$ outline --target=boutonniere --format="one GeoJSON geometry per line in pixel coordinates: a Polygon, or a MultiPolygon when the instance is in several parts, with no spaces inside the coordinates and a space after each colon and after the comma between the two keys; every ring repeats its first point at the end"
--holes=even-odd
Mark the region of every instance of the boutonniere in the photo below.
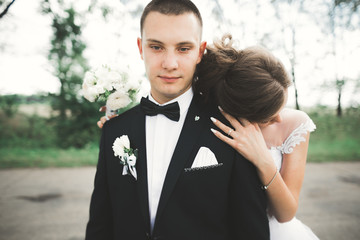
{"type": "Polygon", "coordinates": [[[127,175],[131,174],[137,181],[137,174],[135,166],[136,165],[137,155],[138,150],[137,149],[133,150],[134,149],[130,148],[130,143],[129,139],[127,135],[122,135],[121,137],[116,138],[114,142],[112,147],[114,152],[114,157],[119,157],[120,161],[121,164],[124,165],[123,170],[123,175],[127,175]]]}

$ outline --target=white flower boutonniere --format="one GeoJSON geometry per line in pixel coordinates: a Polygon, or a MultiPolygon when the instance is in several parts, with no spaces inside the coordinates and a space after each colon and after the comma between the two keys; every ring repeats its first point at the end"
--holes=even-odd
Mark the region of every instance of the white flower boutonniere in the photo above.
{"type": "Polygon", "coordinates": [[[116,138],[114,142],[112,147],[114,152],[114,157],[119,157],[120,161],[121,164],[124,165],[123,170],[123,175],[127,175],[131,174],[137,181],[137,174],[135,166],[136,165],[137,155],[138,150],[137,149],[133,150],[134,149],[130,148],[130,143],[129,139],[127,135],[123,135],[123,136],[116,138]]]}

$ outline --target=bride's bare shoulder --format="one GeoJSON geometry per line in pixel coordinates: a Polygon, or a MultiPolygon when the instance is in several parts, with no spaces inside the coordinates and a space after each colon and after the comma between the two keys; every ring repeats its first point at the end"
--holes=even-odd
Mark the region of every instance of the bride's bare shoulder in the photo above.
{"type": "Polygon", "coordinates": [[[307,121],[309,118],[308,114],[303,111],[289,108],[284,108],[280,114],[281,114],[283,124],[287,125],[290,124],[290,125],[295,124],[295,125],[300,124],[307,121]]]}
{"type": "Polygon", "coordinates": [[[304,111],[286,108],[281,112],[282,116],[282,121],[279,125],[279,129],[282,129],[283,135],[282,135],[285,139],[297,129],[301,128],[307,131],[313,131],[316,127],[315,125],[309,116],[304,111]]]}
{"type": "Polygon", "coordinates": [[[281,118],[282,120],[273,124],[269,125],[269,126],[262,130],[265,140],[269,146],[278,146],[282,144],[290,135],[293,131],[299,127],[300,125],[305,124],[311,119],[306,113],[302,111],[289,108],[284,108],[280,113],[281,118]]]}

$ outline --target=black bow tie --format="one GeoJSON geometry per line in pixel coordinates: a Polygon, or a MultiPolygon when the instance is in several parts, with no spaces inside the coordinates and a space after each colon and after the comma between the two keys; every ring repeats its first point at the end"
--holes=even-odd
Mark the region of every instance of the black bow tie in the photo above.
{"type": "Polygon", "coordinates": [[[178,102],[176,102],[162,106],[156,104],[151,101],[147,98],[142,97],[140,105],[142,109],[146,115],[153,116],[157,115],[158,114],[162,114],[164,115],[171,120],[175,121],[179,121],[180,115],[180,110],[178,102]]]}

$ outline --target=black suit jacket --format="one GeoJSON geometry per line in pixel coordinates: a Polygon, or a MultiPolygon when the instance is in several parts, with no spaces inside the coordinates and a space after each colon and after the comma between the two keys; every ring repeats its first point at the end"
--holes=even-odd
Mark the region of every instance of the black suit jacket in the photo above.
{"type": "Polygon", "coordinates": [[[140,107],[137,106],[104,124],[101,140],[99,158],[90,208],[90,215],[86,231],[86,240],[143,240],[147,239],[168,240],[234,240],[269,239],[268,219],[266,213],[266,196],[259,186],[261,185],[254,166],[230,147],[215,137],[209,128],[215,128],[210,119],[211,115],[226,122],[216,107],[202,104],[199,96],[194,96],[167,172],[160,199],[153,231],[150,235],[150,223],[148,198],[145,131],[145,116],[140,107]],[[130,175],[122,175],[122,166],[113,152],[112,147],[114,140],[123,135],[129,136],[131,148],[138,149],[138,157],[136,166],[138,177],[137,181],[130,175]],[[201,147],[207,147],[214,153],[219,164],[210,168],[190,169],[197,153],[201,147]]]}

